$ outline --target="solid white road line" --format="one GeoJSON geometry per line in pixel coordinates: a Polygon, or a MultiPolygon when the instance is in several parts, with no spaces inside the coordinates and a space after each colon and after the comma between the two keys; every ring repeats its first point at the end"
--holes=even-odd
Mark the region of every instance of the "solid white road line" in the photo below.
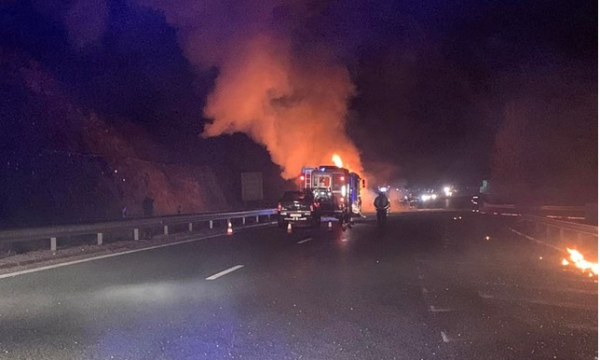
{"type": "Polygon", "coordinates": [[[82,259],[71,261],[35,268],[19,271],[3,274],[0,275],[0,279],[1,279],[42,271],[58,268],[71,265],[93,261],[140,252],[155,249],[178,245],[202,240],[227,236],[223,234],[214,234],[210,235],[191,239],[164,244],[126,251],[103,255],[82,259]]]}
{"type": "Polygon", "coordinates": [[[572,324],[567,324],[566,327],[572,330],[577,330],[594,332],[598,332],[598,326],[596,325],[573,324],[572,324]]]}
{"type": "Polygon", "coordinates": [[[537,305],[556,307],[565,308],[585,310],[593,311],[596,308],[593,306],[579,303],[552,301],[548,301],[540,299],[531,299],[525,298],[517,299],[501,297],[497,297],[489,294],[481,293],[480,291],[479,296],[486,299],[494,299],[500,301],[512,302],[527,303],[537,305]]]}
{"type": "Polygon", "coordinates": [[[237,265],[230,268],[215,274],[211,276],[206,278],[206,280],[215,280],[223,276],[235,271],[244,267],[244,265],[237,265]]]}
{"type": "Polygon", "coordinates": [[[312,240],[312,238],[306,238],[308,239],[301,240],[296,243],[298,244],[302,244],[308,242],[312,240]]]}
{"type": "Polygon", "coordinates": [[[558,251],[562,253],[564,253],[563,249],[560,248],[546,242],[542,241],[511,228],[509,228],[509,230],[527,239],[548,247],[558,251]]]}
{"type": "Polygon", "coordinates": [[[582,304],[578,303],[562,302],[551,302],[543,300],[526,300],[527,302],[538,305],[557,307],[574,309],[587,310],[591,311],[597,309],[597,307],[595,306],[582,304]]]}
{"type": "MultiPolygon", "coordinates": [[[[598,280],[582,279],[565,279],[568,281],[572,282],[589,283],[594,283],[598,284],[598,280]]],[[[578,271],[578,276],[580,276],[580,274],[578,271]]]]}

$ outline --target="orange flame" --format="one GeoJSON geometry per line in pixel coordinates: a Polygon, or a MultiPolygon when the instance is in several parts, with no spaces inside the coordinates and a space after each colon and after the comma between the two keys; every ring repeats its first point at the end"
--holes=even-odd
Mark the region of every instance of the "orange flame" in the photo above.
{"type": "Polygon", "coordinates": [[[331,159],[338,168],[342,168],[343,167],[343,163],[341,158],[338,154],[334,154],[331,159]]]}
{"type": "MultiPolygon", "coordinates": [[[[580,269],[584,272],[589,271],[590,274],[598,275],[600,269],[598,263],[593,263],[586,260],[583,254],[581,254],[578,250],[574,249],[567,248],[567,252],[570,254],[570,258],[576,267],[580,269]]],[[[563,262],[564,265],[564,259],[563,262]]]]}

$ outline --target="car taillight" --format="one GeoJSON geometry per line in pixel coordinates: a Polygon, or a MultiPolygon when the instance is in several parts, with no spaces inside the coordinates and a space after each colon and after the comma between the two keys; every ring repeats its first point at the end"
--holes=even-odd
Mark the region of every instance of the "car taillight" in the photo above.
{"type": "Polygon", "coordinates": [[[281,211],[282,209],[282,207],[281,203],[278,203],[277,207],[277,211],[281,211]]]}

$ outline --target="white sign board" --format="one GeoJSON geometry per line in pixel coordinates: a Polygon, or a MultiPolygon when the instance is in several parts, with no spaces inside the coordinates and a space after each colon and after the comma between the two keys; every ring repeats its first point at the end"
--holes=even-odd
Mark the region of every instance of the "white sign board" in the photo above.
{"type": "Polygon", "coordinates": [[[263,200],[263,181],[261,172],[249,172],[241,174],[242,186],[242,201],[258,201],[263,200]]]}

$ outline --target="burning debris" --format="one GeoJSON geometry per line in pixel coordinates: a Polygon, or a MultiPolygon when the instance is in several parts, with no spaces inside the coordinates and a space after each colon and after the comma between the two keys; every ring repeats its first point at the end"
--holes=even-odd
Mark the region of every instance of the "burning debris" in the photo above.
{"type": "Polygon", "coordinates": [[[567,248],[566,250],[570,255],[570,261],[566,259],[562,259],[562,265],[565,266],[569,265],[571,263],[576,267],[582,271],[583,273],[587,273],[591,276],[598,276],[599,267],[598,263],[594,263],[586,260],[583,254],[582,254],[576,249],[567,248]]]}

